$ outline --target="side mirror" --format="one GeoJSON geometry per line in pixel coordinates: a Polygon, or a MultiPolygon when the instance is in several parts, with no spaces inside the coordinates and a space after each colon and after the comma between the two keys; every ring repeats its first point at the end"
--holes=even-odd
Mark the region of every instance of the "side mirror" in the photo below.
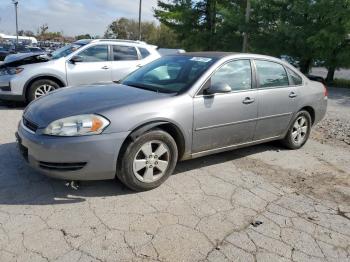
{"type": "Polygon", "coordinates": [[[212,95],[220,93],[230,93],[232,90],[230,86],[226,83],[220,82],[213,84],[208,87],[210,88],[205,89],[204,92],[205,95],[212,95]]]}
{"type": "Polygon", "coordinates": [[[78,62],[83,62],[83,58],[81,56],[77,55],[75,56],[73,56],[70,60],[70,62],[74,64],[78,62]]]}

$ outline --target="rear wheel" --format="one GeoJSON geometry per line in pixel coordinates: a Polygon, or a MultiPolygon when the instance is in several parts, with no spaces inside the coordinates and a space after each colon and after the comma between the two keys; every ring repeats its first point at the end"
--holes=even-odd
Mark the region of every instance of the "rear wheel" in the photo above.
{"type": "Polygon", "coordinates": [[[161,130],[153,130],[142,135],[131,142],[126,146],[126,150],[121,152],[123,155],[118,167],[117,176],[121,182],[131,189],[137,191],[143,191],[155,188],[162,184],[173,172],[177,162],[178,154],[176,142],[174,140],[169,134],[161,130]]]}
{"type": "Polygon", "coordinates": [[[44,95],[45,95],[54,90],[60,88],[60,86],[55,82],[51,80],[47,79],[39,79],[41,80],[34,81],[31,85],[28,91],[28,97],[27,95],[28,102],[30,102],[44,95]]]}
{"type": "Polygon", "coordinates": [[[302,111],[298,112],[293,121],[291,127],[290,127],[286,136],[282,141],[285,146],[290,149],[298,149],[302,147],[307,141],[309,137],[311,129],[311,118],[310,114],[306,111],[302,111]]]}

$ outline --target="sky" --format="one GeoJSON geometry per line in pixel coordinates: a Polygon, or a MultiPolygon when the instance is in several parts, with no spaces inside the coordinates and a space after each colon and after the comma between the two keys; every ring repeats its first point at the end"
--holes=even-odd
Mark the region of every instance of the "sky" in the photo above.
{"type": "MultiPolygon", "coordinates": [[[[93,36],[98,35],[103,35],[108,25],[116,18],[123,17],[138,19],[138,14],[139,0],[19,0],[18,11],[19,30],[30,30],[36,33],[40,25],[47,23],[50,31],[63,31],[64,35],[71,36],[88,33],[93,36]]],[[[0,33],[11,34],[15,34],[15,15],[14,6],[11,0],[0,0],[0,33]]],[[[142,21],[157,21],[153,16],[153,8],[156,7],[157,0],[143,0],[142,9],[142,21]]]]}

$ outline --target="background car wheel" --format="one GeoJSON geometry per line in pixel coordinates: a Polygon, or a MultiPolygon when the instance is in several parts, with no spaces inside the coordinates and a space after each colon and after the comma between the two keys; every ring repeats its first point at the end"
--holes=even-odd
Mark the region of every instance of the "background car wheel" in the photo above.
{"type": "Polygon", "coordinates": [[[311,118],[310,114],[306,111],[305,112],[304,110],[297,113],[290,127],[286,136],[282,141],[282,142],[287,148],[292,149],[299,149],[305,144],[309,137],[311,129],[311,118]]]}
{"type": "Polygon", "coordinates": [[[28,100],[28,102],[30,102],[56,89],[60,88],[60,86],[55,82],[51,80],[47,79],[41,79],[32,83],[29,89],[27,98],[28,100]]]}
{"type": "Polygon", "coordinates": [[[117,176],[121,182],[131,189],[137,191],[143,191],[155,188],[162,184],[173,172],[177,162],[178,156],[178,152],[176,143],[172,137],[167,133],[161,130],[153,130],[140,136],[126,146],[126,149],[121,151],[122,157],[117,168],[117,176]]]}

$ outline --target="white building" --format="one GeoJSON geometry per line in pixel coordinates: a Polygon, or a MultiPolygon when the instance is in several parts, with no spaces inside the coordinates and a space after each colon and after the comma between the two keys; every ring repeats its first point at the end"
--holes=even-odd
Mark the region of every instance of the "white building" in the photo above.
{"type": "MultiPolygon", "coordinates": [[[[19,42],[24,42],[29,44],[30,45],[34,45],[38,43],[37,39],[34,37],[22,36],[18,36],[19,42]]],[[[16,40],[16,36],[8,35],[0,33],[0,39],[8,40],[12,42],[15,42],[16,40]]]]}

